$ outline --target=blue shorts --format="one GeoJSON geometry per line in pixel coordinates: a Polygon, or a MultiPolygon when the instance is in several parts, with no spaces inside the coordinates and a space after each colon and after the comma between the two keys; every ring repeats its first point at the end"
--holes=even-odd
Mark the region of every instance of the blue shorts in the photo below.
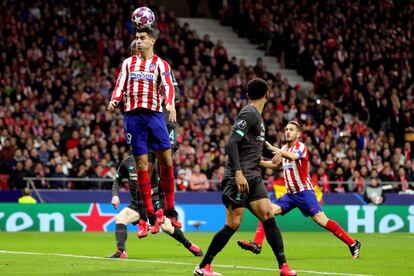
{"type": "Polygon", "coordinates": [[[290,194],[286,193],[281,197],[271,201],[282,208],[282,212],[283,210],[283,215],[287,213],[293,209],[297,207],[302,213],[305,217],[312,216],[322,211],[322,210],[318,202],[314,191],[308,190],[304,191],[294,194],[290,194]]]}
{"type": "Polygon", "coordinates": [[[128,145],[132,146],[132,152],[134,156],[146,154],[151,150],[153,151],[170,149],[171,145],[164,117],[162,113],[144,109],[138,109],[125,113],[125,119],[126,141],[128,145]]]}

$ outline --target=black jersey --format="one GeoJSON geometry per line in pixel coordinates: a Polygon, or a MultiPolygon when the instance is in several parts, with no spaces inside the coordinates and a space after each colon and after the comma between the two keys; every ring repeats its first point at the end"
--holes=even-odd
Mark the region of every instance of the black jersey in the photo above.
{"type": "MultiPolygon", "coordinates": [[[[115,180],[112,187],[112,196],[118,196],[120,183],[122,183],[122,179],[128,179],[128,181],[131,197],[131,203],[138,205],[143,204],[138,188],[136,166],[135,161],[133,155],[129,155],[129,156],[123,159],[119,165],[115,180]]],[[[152,200],[159,201],[161,197],[160,195],[162,192],[159,186],[158,175],[154,170],[153,174],[153,178],[151,182],[152,194],[152,200]]]]}
{"type": "Polygon", "coordinates": [[[119,165],[115,180],[112,187],[112,196],[118,196],[119,188],[120,184],[123,179],[128,179],[129,188],[131,196],[131,203],[138,204],[143,204],[139,193],[137,179],[137,174],[135,161],[133,156],[129,154],[129,156],[123,159],[119,165]]]}
{"type": "MultiPolygon", "coordinates": [[[[260,164],[265,140],[265,129],[261,115],[254,106],[249,104],[242,108],[237,117],[234,126],[233,126],[231,135],[238,135],[242,137],[242,139],[237,145],[239,158],[240,168],[245,176],[261,176],[260,164]]],[[[235,176],[235,164],[231,164],[231,160],[229,159],[224,176],[226,178],[235,176]]]]}

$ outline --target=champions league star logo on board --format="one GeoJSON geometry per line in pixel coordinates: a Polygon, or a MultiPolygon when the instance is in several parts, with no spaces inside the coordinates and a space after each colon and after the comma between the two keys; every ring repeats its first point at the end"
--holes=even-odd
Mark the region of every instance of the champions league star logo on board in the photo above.
{"type": "Polygon", "coordinates": [[[98,203],[92,203],[87,213],[79,213],[71,214],[72,218],[76,220],[83,227],[83,231],[88,232],[100,232],[107,231],[106,227],[110,224],[115,217],[115,214],[106,214],[102,213],[98,203]]]}

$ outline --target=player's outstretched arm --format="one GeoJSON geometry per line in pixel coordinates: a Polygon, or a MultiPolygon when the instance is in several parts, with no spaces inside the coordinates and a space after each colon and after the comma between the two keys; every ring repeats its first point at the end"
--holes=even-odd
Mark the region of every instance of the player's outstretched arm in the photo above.
{"type": "MultiPolygon", "coordinates": [[[[297,153],[295,152],[291,152],[276,148],[275,147],[276,151],[274,152],[279,152],[283,158],[290,159],[288,160],[294,161],[299,160],[301,156],[297,153]]],[[[278,156],[277,158],[276,154],[272,160],[276,165],[278,158],[278,156]]]]}
{"type": "Polygon", "coordinates": [[[273,161],[269,160],[261,160],[260,162],[260,166],[266,168],[266,169],[279,170],[281,167],[281,162],[277,163],[273,163],[273,161]]]}
{"type": "Polygon", "coordinates": [[[122,64],[120,73],[119,73],[115,87],[112,93],[111,99],[108,105],[107,109],[110,111],[114,111],[116,106],[117,106],[122,99],[127,84],[128,74],[127,75],[128,67],[128,59],[125,59],[122,64]]]}
{"type": "Polygon", "coordinates": [[[160,66],[160,70],[161,80],[164,90],[165,94],[165,98],[166,108],[169,112],[169,122],[174,123],[176,122],[175,98],[175,91],[173,83],[173,74],[170,66],[166,61],[162,61],[162,66],[160,66]]]}

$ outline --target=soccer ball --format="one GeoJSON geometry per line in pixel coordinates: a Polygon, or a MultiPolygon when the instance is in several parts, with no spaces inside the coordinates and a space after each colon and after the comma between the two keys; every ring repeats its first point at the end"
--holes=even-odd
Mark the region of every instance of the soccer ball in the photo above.
{"type": "Polygon", "coordinates": [[[132,14],[131,19],[137,28],[142,28],[151,26],[155,21],[155,16],[154,12],[150,9],[146,7],[138,7],[132,14]]]}

